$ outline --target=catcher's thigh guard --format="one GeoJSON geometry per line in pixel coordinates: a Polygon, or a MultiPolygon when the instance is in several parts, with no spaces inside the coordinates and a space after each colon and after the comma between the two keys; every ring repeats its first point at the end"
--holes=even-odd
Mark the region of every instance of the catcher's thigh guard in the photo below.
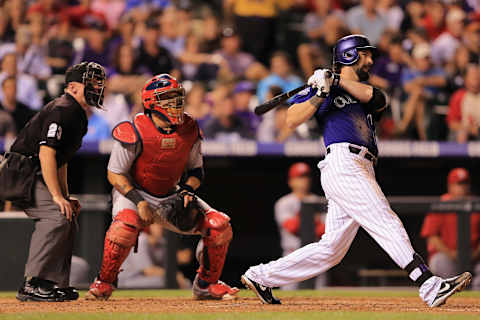
{"type": "Polygon", "coordinates": [[[100,272],[99,279],[105,282],[111,283],[115,282],[122,264],[128,255],[131,249],[136,243],[138,235],[142,228],[141,220],[135,211],[130,209],[123,209],[118,213],[106,234],[102,264],[100,272]]]}
{"type": "Polygon", "coordinates": [[[229,222],[230,218],[226,215],[220,212],[209,210],[204,216],[200,229],[203,236],[197,249],[197,255],[200,265],[198,272],[201,279],[209,283],[215,283],[219,280],[224,264],[229,244],[232,238],[233,234],[231,226],[229,222]]]}

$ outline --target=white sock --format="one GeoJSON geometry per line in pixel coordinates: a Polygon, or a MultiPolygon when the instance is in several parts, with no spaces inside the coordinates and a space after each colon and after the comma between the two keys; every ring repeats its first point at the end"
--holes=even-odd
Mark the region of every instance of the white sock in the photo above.
{"type": "Polygon", "coordinates": [[[437,294],[440,288],[441,284],[443,280],[442,278],[436,276],[432,276],[427,280],[423,283],[419,289],[419,294],[420,298],[424,301],[430,306],[432,305],[433,301],[437,294]]]}

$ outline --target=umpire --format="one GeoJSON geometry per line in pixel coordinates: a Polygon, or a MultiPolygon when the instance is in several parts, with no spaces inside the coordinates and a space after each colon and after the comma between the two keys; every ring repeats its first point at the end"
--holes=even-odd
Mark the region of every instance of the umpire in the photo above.
{"type": "Polygon", "coordinates": [[[82,138],[87,132],[88,120],[86,110],[91,107],[102,108],[105,79],[105,69],[95,62],[83,62],[69,68],[66,73],[65,93],[49,103],[33,118],[20,133],[12,146],[11,151],[38,159],[40,165],[34,185],[32,204],[23,210],[35,221],[35,228],[31,239],[28,259],[25,269],[25,279],[16,296],[20,301],[62,301],[78,299],[78,293],[75,288],[69,286],[70,268],[76,224],[76,217],[80,209],[79,201],[69,196],[67,178],[67,165],[82,144],[82,138]]]}

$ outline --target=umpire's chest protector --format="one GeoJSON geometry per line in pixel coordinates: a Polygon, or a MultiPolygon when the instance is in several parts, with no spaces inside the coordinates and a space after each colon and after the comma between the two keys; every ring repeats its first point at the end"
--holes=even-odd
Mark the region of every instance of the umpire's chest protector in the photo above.
{"type": "Polygon", "coordinates": [[[199,129],[196,121],[186,114],[182,125],[178,126],[176,131],[170,134],[166,134],[159,131],[149,117],[143,114],[139,114],[135,118],[133,122],[141,140],[142,146],[142,151],[133,164],[131,173],[134,178],[136,183],[149,193],[155,196],[162,196],[172,191],[181,177],[185,169],[189,157],[190,151],[199,136],[199,129]]]}

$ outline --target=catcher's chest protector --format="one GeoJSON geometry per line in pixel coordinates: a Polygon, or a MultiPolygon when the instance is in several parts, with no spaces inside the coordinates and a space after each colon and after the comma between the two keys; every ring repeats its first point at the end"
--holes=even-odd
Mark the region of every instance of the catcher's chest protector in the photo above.
{"type": "Polygon", "coordinates": [[[159,131],[149,117],[143,114],[138,114],[134,120],[134,124],[139,134],[142,144],[142,152],[137,158],[132,168],[132,175],[137,183],[145,190],[151,194],[157,196],[161,196],[170,192],[176,185],[184,171],[189,157],[190,151],[197,139],[199,134],[199,130],[196,122],[189,116],[185,113],[184,123],[178,127],[174,133],[169,134],[165,134],[159,131]]]}

